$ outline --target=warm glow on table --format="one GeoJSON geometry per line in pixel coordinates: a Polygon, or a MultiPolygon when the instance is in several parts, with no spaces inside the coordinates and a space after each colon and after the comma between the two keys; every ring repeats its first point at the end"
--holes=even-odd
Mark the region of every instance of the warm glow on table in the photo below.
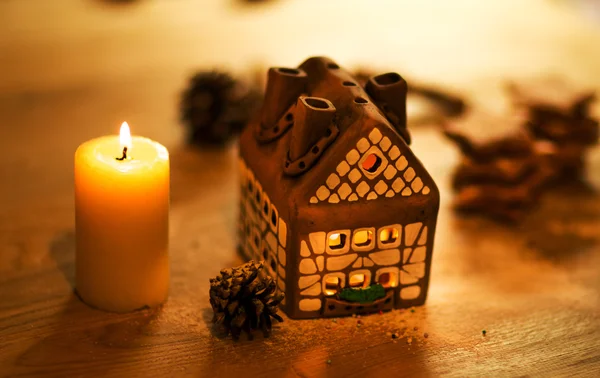
{"type": "Polygon", "coordinates": [[[169,283],[168,240],[169,194],[169,155],[167,149],[158,143],[143,137],[130,137],[128,124],[124,123],[121,129],[121,136],[105,136],[83,143],[77,150],[75,156],[76,251],[76,286],[78,294],[86,303],[103,310],[122,312],[159,305],[167,298],[169,283]]]}

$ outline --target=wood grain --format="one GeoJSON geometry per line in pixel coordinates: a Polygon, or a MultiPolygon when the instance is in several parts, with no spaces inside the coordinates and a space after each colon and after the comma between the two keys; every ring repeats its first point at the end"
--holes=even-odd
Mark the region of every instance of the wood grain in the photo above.
{"type": "Polygon", "coordinates": [[[500,109],[506,104],[501,94],[502,78],[561,72],[573,81],[600,88],[600,28],[568,8],[549,1],[513,2],[456,1],[433,8],[425,2],[344,5],[343,1],[318,2],[284,1],[252,10],[221,1],[140,1],[130,6],[107,6],[102,1],[3,0],[0,9],[0,376],[236,376],[307,377],[330,376],[600,376],[600,149],[590,151],[589,181],[552,190],[522,226],[508,227],[477,218],[462,219],[450,211],[449,174],[459,155],[434,127],[413,128],[414,150],[439,184],[442,196],[429,296],[426,305],[410,311],[398,311],[356,319],[287,321],[275,327],[272,338],[234,343],[211,328],[207,281],[221,269],[241,262],[235,251],[236,187],[236,148],[195,150],[184,145],[177,121],[177,97],[190,71],[218,64],[242,71],[261,60],[277,65],[295,65],[311,54],[325,53],[348,66],[368,63],[451,86],[475,99],[476,105],[500,109]],[[172,157],[171,295],[164,308],[121,315],[105,313],[88,308],[73,295],[74,253],[72,161],[77,144],[93,137],[114,132],[125,118],[135,133],[156,139],[169,147],[172,157]],[[359,36],[353,35],[356,23],[370,23],[359,36]],[[308,18],[312,6],[318,4],[321,12],[308,18]]]}

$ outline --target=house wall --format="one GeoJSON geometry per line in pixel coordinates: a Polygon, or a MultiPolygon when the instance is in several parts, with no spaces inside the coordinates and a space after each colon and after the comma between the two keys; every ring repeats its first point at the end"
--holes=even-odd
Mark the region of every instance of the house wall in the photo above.
{"type": "Polygon", "coordinates": [[[325,297],[325,282],[328,277],[338,277],[342,288],[347,286],[352,276],[358,274],[364,274],[369,284],[377,283],[383,273],[391,273],[397,280],[394,298],[396,307],[406,307],[402,304],[423,296],[428,282],[427,272],[431,253],[430,234],[431,225],[418,222],[403,224],[390,224],[379,227],[359,227],[352,229],[343,229],[318,231],[299,236],[300,244],[294,248],[290,245],[289,223],[282,218],[278,209],[270,201],[268,194],[263,191],[262,186],[244,160],[239,159],[240,191],[238,233],[239,246],[246,259],[264,260],[267,272],[276,279],[278,290],[286,294],[284,305],[289,306],[291,315],[297,317],[320,317],[325,297]],[[358,246],[353,243],[356,232],[371,231],[372,239],[368,245],[358,246]],[[398,235],[396,241],[386,244],[381,241],[381,230],[398,229],[398,235]],[[335,234],[344,235],[345,243],[343,248],[336,250],[329,247],[328,239],[335,234]],[[291,259],[287,252],[299,254],[296,265],[292,267],[286,266],[291,259]],[[286,269],[292,270],[288,276],[286,269]]]}
{"type": "Polygon", "coordinates": [[[295,289],[299,291],[299,295],[294,302],[294,312],[301,317],[314,317],[320,315],[324,302],[327,277],[339,277],[342,287],[347,287],[352,276],[358,274],[364,274],[367,278],[366,286],[377,283],[383,273],[389,273],[396,277],[395,293],[394,297],[395,307],[404,307],[414,304],[415,300],[424,300],[426,292],[433,239],[429,233],[434,225],[421,222],[403,224],[391,224],[380,227],[369,227],[311,232],[300,241],[300,252],[301,258],[296,268],[298,273],[295,289]],[[357,246],[353,242],[355,234],[369,230],[374,237],[368,245],[357,246]],[[346,235],[346,243],[343,248],[335,250],[330,248],[328,241],[331,236],[337,234],[346,235]],[[386,243],[380,238],[382,230],[398,229],[396,241],[386,243]]]}
{"type": "Polygon", "coordinates": [[[331,171],[325,174],[321,185],[316,186],[301,213],[301,218],[296,226],[300,239],[300,259],[297,266],[291,267],[290,274],[297,274],[292,293],[296,293],[293,312],[296,317],[317,317],[321,313],[326,295],[324,290],[328,276],[339,277],[343,287],[347,286],[353,275],[365,274],[370,283],[376,283],[383,273],[395,275],[398,284],[394,289],[394,307],[406,307],[424,302],[428,285],[428,278],[439,199],[437,188],[427,173],[408,148],[395,142],[398,138],[393,130],[375,125],[372,129],[356,140],[338,160],[326,165],[331,171]],[[326,246],[332,234],[344,234],[348,243],[342,249],[332,250],[326,246]],[[365,246],[357,246],[352,243],[356,232],[371,231],[373,242],[365,246]],[[398,239],[393,243],[383,243],[380,239],[381,230],[395,228],[398,232],[398,239]]]}
{"type": "MultiPolygon", "coordinates": [[[[238,230],[238,240],[240,249],[247,259],[258,261],[264,260],[266,269],[270,276],[276,280],[278,291],[284,292],[287,298],[286,287],[286,271],[287,257],[286,248],[288,244],[288,223],[280,216],[280,212],[271,202],[267,193],[263,191],[261,183],[256,179],[254,174],[241,157],[239,163],[240,192],[238,230]]],[[[287,299],[281,303],[285,305],[287,299]]]]}

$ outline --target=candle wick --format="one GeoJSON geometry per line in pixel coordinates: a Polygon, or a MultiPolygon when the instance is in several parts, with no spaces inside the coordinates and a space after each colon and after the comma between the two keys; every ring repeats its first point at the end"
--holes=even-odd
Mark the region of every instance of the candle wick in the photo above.
{"type": "Polygon", "coordinates": [[[126,159],[127,159],[127,150],[128,150],[126,146],[123,149],[123,153],[121,158],[117,157],[116,160],[122,161],[126,159]]]}

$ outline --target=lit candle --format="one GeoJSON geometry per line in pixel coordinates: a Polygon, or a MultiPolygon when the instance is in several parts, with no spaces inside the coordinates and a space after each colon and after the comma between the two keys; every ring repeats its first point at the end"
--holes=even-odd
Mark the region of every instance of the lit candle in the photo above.
{"type": "Polygon", "coordinates": [[[169,195],[169,157],[167,149],[159,143],[143,137],[131,137],[127,123],[122,123],[120,136],[106,136],[88,141],[79,146],[75,154],[76,259],[76,289],[83,301],[99,309],[117,312],[127,312],[142,308],[156,306],[166,301],[169,284],[168,237],[169,195]]]}

